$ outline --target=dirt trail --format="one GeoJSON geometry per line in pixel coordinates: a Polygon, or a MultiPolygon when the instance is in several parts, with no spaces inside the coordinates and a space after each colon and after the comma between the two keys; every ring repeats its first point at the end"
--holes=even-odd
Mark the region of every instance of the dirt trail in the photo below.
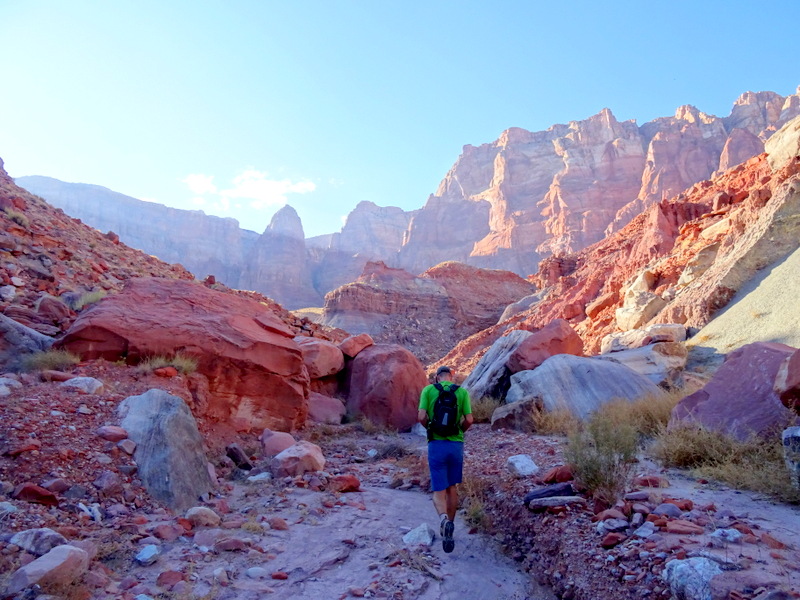
{"type": "MultiPolygon", "coordinates": [[[[271,599],[317,598],[343,598],[357,596],[429,600],[472,598],[520,600],[547,600],[554,597],[547,591],[536,587],[514,562],[503,556],[492,539],[479,534],[469,535],[467,526],[457,517],[456,550],[450,554],[443,553],[439,536],[430,548],[422,546],[406,548],[402,539],[405,533],[425,522],[435,529],[436,521],[429,495],[412,491],[401,491],[385,488],[364,487],[361,492],[346,494],[340,497],[340,503],[325,511],[323,502],[330,504],[330,497],[298,488],[289,488],[279,502],[280,510],[276,512],[290,524],[285,531],[267,530],[267,553],[277,554],[269,565],[269,571],[287,573],[287,580],[270,580],[271,599]]],[[[242,599],[249,588],[257,595],[264,587],[244,577],[231,585],[242,599]]],[[[262,499],[251,495],[253,504],[258,505],[262,499]]]]}

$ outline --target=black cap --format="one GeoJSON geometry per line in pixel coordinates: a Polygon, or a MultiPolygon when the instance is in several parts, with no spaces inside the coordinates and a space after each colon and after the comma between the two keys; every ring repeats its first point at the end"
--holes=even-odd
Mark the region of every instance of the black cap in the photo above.
{"type": "Polygon", "coordinates": [[[437,369],[436,373],[436,377],[443,373],[452,373],[450,367],[446,366],[441,366],[437,369]]]}

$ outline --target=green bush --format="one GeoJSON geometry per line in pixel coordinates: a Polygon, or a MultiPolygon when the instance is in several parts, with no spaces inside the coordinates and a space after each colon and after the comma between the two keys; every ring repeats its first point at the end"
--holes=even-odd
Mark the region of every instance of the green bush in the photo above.
{"type": "Polygon", "coordinates": [[[79,363],[81,359],[80,356],[68,351],[62,350],[50,350],[26,355],[21,360],[21,370],[28,371],[61,370],[74,366],[79,363]]]}

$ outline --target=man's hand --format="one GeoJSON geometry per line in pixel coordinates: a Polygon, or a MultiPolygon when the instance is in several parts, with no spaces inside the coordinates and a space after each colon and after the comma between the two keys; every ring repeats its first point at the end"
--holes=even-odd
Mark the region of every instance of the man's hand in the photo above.
{"type": "Polygon", "coordinates": [[[428,415],[427,411],[423,410],[418,410],[418,422],[424,426],[427,427],[428,419],[428,415]]]}

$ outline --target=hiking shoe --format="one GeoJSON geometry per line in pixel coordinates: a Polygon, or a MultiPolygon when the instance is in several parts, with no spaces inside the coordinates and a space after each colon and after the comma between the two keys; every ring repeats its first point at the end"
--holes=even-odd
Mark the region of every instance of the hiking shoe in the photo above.
{"type": "Polygon", "coordinates": [[[443,522],[442,527],[442,543],[443,549],[445,553],[449,553],[453,551],[455,544],[453,536],[454,532],[454,525],[453,521],[448,520],[443,522]]]}

